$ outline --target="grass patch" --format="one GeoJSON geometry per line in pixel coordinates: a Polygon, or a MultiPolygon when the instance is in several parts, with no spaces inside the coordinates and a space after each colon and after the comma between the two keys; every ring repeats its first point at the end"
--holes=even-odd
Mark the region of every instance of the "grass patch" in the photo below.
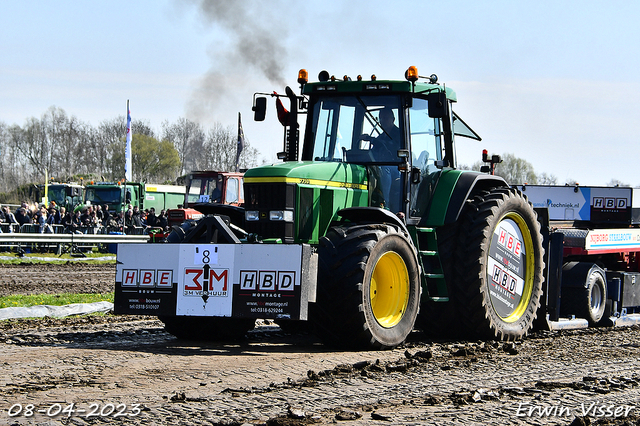
{"type": "Polygon", "coordinates": [[[94,294],[75,294],[69,293],[67,294],[48,294],[26,295],[11,295],[0,298],[0,308],[15,307],[27,307],[41,305],[61,306],[76,303],[91,303],[103,301],[114,302],[114,293],[94,294]]]}
{"type": "Polygon", "coordinates": [[[60,255],[53,253],[27,253],[21,257],[17,256],[15,252],[0,252],[0,264],[16,264],[28,262],[30,263],[53,264],[63,264],[71,261],[75,262],[76,261],[84,263],[103,264],[115,264],[115,255],[110,253],[102,253],[95,251],[84,253],[85,257],[81,257],[67,253],[60,255]],[[105,257],[111,258],[104,261],[105,257]]]}

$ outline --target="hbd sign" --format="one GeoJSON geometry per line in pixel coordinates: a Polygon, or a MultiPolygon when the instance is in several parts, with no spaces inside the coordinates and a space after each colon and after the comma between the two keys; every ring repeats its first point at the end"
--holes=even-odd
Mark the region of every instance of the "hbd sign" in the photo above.
{"type": "Polygon", "coordinates": [[[627,209],[627,198],[600,197],[593,197],[593,209],[627,209]]]}
{"type": "Polygon", "coordinates": [[[295,282],[295,271],[240,271],[240,287],[242,290],[259,291],[293,291],[295,282]]]}
{"type": "Polygon", "coordinates": [[[201,268],[186,268],[183,293],[184,296],[202,296],[204,295],[216,297],[226,297],[228,294],[228,289],[229,269],[217,269],[211,268],[208,264],[201,268]]]}
{"type": "Polygon", "coordinates": [[[510,293],[515,295],[517,288],[518,280],[513,276],[504,270],[496,263],[493,269],[492,280],[510,293]]]}

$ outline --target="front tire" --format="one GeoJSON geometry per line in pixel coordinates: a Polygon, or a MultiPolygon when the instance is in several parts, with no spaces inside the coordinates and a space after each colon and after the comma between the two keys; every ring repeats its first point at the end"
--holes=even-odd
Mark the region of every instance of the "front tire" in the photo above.
{"type": "Polygon", "coordinates": [[[514,340],[525,336],[532,327],[539,307],[542,290],[544,262],[543,257],[542,237],[537,216],[531,205],[522,193],[512,188],[498,188],[468,201],[461,219],[462,226],[456,251],[456,265],[453,283],[455,305],[462,327],[471,338],[497,338],[501,340],[514,340]]]}
{"type": "Polygon", "coordinates": [[[416,252],[407,235],[398,226],[386,224],[365,224],[332,227],[321,240],[318,251],[319,267],[317,299],[311,310],[312,320],[317,334],[326,344],[357,349],[388,349],[403,343],[413,328],[418,311],[421,286],[416,252]]]}

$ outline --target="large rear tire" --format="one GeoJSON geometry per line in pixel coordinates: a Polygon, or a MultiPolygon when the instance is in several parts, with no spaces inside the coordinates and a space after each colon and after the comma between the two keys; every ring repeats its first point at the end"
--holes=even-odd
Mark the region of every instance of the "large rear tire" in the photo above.
{"type": "Polygon", "coordinates": [[[541,231],[535,211],[524,195],[514,188],[498,188],[468,200],[462,215],[452,286],[454,290],[452,295],[463,330],[471,338],[497,338],[501,340],[514,340],[525,336],[532,327],[539,307],[542,290],[544,263],[541,231]]]}
{"type": "Polygon", "coordinates": [[[413,328],[418,311],[421,287],[416,252],[408,236],[398,226],[386,224],[333,226],[321,240],[318,250],[319,270],[316,303],[311,306],[311,316],[315,331],[327,345],[358,349],[388,349],[403,343],[413,328]]]}

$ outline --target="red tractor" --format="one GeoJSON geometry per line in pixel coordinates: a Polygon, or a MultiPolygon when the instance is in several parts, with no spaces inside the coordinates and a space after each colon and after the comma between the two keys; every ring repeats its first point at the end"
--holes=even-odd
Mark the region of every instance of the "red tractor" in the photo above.
{"type": "Polygon", "coordinates": [[[195,171],[185,175],[185,183],[186,189],[184,203],[181,208],[167,210],[169,226],[178,225],[187,220],[196,220],[208,214],[210,208],[221,204],[230,206],[241,207],[244,203],[243,178],[243,173],[237,172],[195,171]]]}

